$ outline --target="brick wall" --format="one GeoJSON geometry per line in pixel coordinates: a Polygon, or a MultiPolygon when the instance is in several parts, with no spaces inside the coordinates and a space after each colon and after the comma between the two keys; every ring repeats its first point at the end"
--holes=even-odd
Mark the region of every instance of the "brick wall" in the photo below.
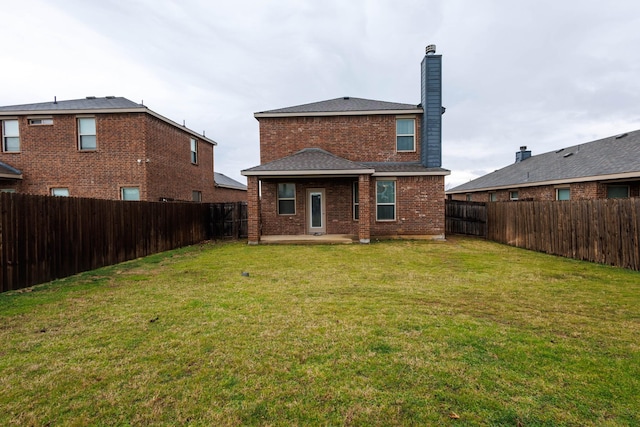
{"type": "MultiPolygon", "coordinates": [[[[607,198],[607,182],[582,182],[563,185],[540,186],[521,188],[517,189],[518,193],[518,200],[528,200],[541,201],[556,200],[556,188],[570,188],[570,200],[579,200],[602,199],[607,198]]],[[[471,196],[471,201],[478,202],[486,202],[490,201],[490,193],[485,191],[469,193],[471,196]]],[[[636,197],[640,196],[640,184],[636,182],[615,184],[629,185],[630,189],[630,197],[636,197]]],[[[510,201],[509,194],[510,190],[499,190],[492,192],[496,194],[496,201],[510,201]]],[[[463,201],[467,200],[467,194],[453,194],[450,199],[463,201]]]]}
{"type": "Polygon", "coordinates": [[[212,202],[216,203],[239,202],[247,202],[247,191],[243,190],[238,190],[220,187],[216,187],[213,196],[212,202]]]}
{"type": "Polygon", "coordinates": [[[295,117],[277,118],[260,118],[260,151],[262,164],[287,156],[305,148],[321,148],[338,156],[354,161],[370,162],[397,161],[420,161],[420,117],[415,115],[416,131],[415,140],[416,152],[396,152],[396,115],[370,115],[364,116],[295,117]]]}
{"type": "Polygon", "coordinates": [[[16,186],[17,192],[48,195],[53,187],[67,187],[71,196],[110,199],[119,199],[121,186],[139,186],[141,199],[155,201],[161,197],[192,201],[192,190],[202,191],[202,201],[213,201],[213,146],[204,142],[199,143],[199,165],[190,165],[190,138],[189,134],[145,113],[92,114],[96,119],[96,151],[78,151],[77,116],[61,114],[53,116],[53,125],[29,125],[26,115],[19,117],[21,151],[17,153],[0,153],[0,160],[22,171],[24,179],[16,186]]]}
{"type": "Polygon", "coordinates": [[[212,145],[197,138],[198,156],[197,164],[191,164],[191,149],[190,145],[191,135],[152,116],[146,116],[146,137],[148,142],[146,156],[149,160],[148,167],[148,196],[151,201],[166,198],[177,200],[192,201],[192,191],[201,191],[203,202],[214,202],[214,158],[212,145]]]}
{"type": "MultiPolygon", "coordinates": [[[[324,188],[326,196],[326,233],[331,234],[342,234],[359,235],[359,221],[353,219],[353,183],[357,182],[356,178],[337,178],[335,179],[319,180],[309,179],[278,181],[266,180],[262,181],[262,202],[261,206],[262,224],[262,235],[294,235],[307,233],[306,200],[307,188],[324,188]],[[277,215],[277,182],[294,182],[296,186],[296,213],[292,215],[277,215]]],[[[397,177],[396,221],[376,221],[376,182],[374,178],[369,181],[368,192],[372,201],[370,207],[370,233],[372,237],[378,236],[415,235],[443,236],[445,224],[444,211],[444,176],[420,176],[416,177],[397,177]]]]}

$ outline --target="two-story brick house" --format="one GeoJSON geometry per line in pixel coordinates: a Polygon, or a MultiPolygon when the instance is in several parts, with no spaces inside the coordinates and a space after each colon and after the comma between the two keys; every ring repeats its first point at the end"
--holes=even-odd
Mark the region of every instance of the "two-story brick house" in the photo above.
{"type": "Polygon", "coordinates": [[[154,201],[165,200],[198,201],[214,201],[214,141],[156,113],[145,106],[120,97],[88,98],[82,99],[0,107],[0,119],[2,126],[2,145],[0,155],[0,191],[13,191],[31,194],[154,201]]]}
{"type": "Polygon", "coordinates": [[[441,101],[441,55],[435,55],[435,46],[429,46],[422,62],[422,104],[405,104],[346,97],[286,108],[254,113],[260,124],[260,165],[241,172],[248,178],[249,244],[257,244],[262,235],[308,235],[339,234],[356,236],[363,243],[368,243],[372,237],[444,238],[444,177],[450,173],[441,167],[441,116],[444,111],[441,101]]]}

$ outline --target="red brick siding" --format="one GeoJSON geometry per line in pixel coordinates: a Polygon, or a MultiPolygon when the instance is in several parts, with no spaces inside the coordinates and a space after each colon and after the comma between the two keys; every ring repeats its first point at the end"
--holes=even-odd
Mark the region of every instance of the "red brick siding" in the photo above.
{"type": "MultiPolygon", "coordinates": [[[[607,197],[607,182],[582,182],[563,185],[540,186],[521,188],[512,188],[518,191],[518,200],[532,200],[537,201],[556,200],[556,189],[570,187],[570,200],[579,200],[602,199],[607,197]]],[[[486,202],[490,201],[490,192],[483,191],[470,193],[472,202],[486,202]]],[[[635,181],[630,183],[614,183],[617,185],[629,185],[630,189],[630,197],[636,197],[640,196],[640,184],[635,181]]],[[[509,192],[512,190],[499,190],[495,192],[497,201],[509,201],[509,192]]],[[[467,200],[467,194],[454,194],[450,196],[454,200],[467,200]]]]}
{"type": "Polygon", "coordinates": [[[214,202],[214,189],[213,145],[196,138],[198,142],[198,164],[191,164],[191,152],[190,145],[191,135],[152,116],[147,116],[146,125],[147,148],[149,188],[148,192],[149,200],[158,200],[162,198],[170,198],[175,200],[192,201],[192,191],[202,191],[202,202],[214,202]]]}
{"type": "MultiPolygon", "coordinates": [[[[326,192],[326,233],[331,234],[344,234],[359,235],[367,230],[361,231],[359,221],[353,220],[353,184],[356,178],[342,178],[338,179],[316,180],[309,179],[278,181],[262,180],[262,202],[261,207],[263,235],[294,235],[307,233],[306,206],[306,190],[310,188],[324,188],[326,192]],[[277,182],[294,182],[296,186],[296,215],[277,215],[277,182]]],[[[376,222],[375,189],[375,179],[371,179],[368,184],[369,199],[370,231],[370,236],[417,235],[430,235],[435,236],[444,235],[444,176],[422,176],[418,177],[397,177],[396,221],[376,222]]],[[[361,206],[361,213],[365,214],[364,206],[361,206]]]]}
{"type": "Polygon", "coordinates": [[[247,202],[247,191],[241,190],[237,190],[226,188],[216,187],[214,193],[212,202],[217,203],[240,202],[247,202]]]}
{"type": "Polygon", "coordinates": [[[444,209],[444,176],[417,176],[415,177],[398,177],[396,181],[396,221],[376,221],[376,209],[375,178],[372,179],[371,192],[371,236],[418,235],[443,236],[445,224],[444,209]]]}
{"type": "Polygon", "coordinates": [[[21,153],[0,153],[0,160],[22,171],[24,180],[17,185],[17,191],[34,194],[48,195],[52,187],[68,187],[71,196],[110,199],[119,199],[121,186],[138,186],[142,200],[157,200],[161,197],[168,197],[178,200],[192,200],[192,190],[202,191],[202,201],[213,201],[213,148],[209,143],[199,142],[199,165],[193,166],[190,162],[189,134],[145,113],[111,113],[93,115],[96,119],[96,139],[97,149],[93,151],[78,151],[77,115],[53,115],[53,125],[29,125],[26,116],[19,116],[21,153]]]}
{"type": "Polygon", "coordinates": [[[370,115],[366,116],[295,117],[279,118],[260,118],[260,142],[261,164],[287,156],[305,148],[321,148],[338,156],[354,161],[370,162],[385,161],[420,161],[420,117],[415,115],[416,131],[415,140],[416,152],[396,152],[396,115],[370,115]]]}

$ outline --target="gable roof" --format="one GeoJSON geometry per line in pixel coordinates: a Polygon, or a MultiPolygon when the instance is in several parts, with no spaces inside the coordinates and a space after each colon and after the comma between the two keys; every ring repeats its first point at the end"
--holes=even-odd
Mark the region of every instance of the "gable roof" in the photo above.
{"type": "Polygon", "coordinates": [[[29,114],[47,115],[64,114],[83,114],[106,113],[135,113],[137,112],[149,114],[170,125],[180,129],[190,134],[200,140],[204,141],[213,145],[218,145],[215,141],[204,136],[161,115],[151,110],[142,104],[138,104],[123,97],[108,96],[106,97],[87,97],[83,99],[66,100],[29,104],[6,106],[0,106],[0,117],[29,114]]]}
{"type": "Polygon", "coordinates": [[[22,179],[22,172],[3,162],[0,162],[0,178],[11,179],[22,179]]]}
{"type": "Polygon", "coordinates": [[[353,176],[364,174],[380,176],[423,175],[448,175],[450,171],[440,168],[426,168],[418,162],[355,162],[338,156],[319,148],[305,148],[291,155],[242,171],[242,175],[249,176],[289,176],[293,177],[312,176],[353,176]]]}
{"type": "Polygon", "coordinates": [[[479,191],[485,191],[511,188],[561,184],[599,180],[612,179],[640,178],[640,130],[638,130],[582,144],[576,145],[530,157],[520,162],[512,164],[449,190],[445,193],[450,194],[479,191]]]}
{"type": "Polygon", "coordinates": [[[258,118],[269,117],[308,116],[357,115],[386,114],[417,114],[423,112],[422,106],[418,105],[389,102],[350,97],[342,97],[329,100],[283,108],[255,113],[254,117],[258,118]]]}
{"type": "Polygon", "coordinates": [[[247,191],[247,186],[223,174],[218,172],[214,172],[214,181],[216,186],[230,189],[247,191]]]}

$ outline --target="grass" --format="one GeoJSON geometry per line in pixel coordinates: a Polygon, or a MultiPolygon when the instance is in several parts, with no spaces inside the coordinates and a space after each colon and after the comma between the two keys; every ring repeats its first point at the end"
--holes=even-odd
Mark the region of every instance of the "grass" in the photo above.
{"type": "Polygon", "coordinates": [[[101,269],[18,292],[0,294],[0,425],[390,425],[625,426],[640,425],[640,273],[540,254],[478,240],[455,238],[445,242],[387,242],[368,245],[320,246],[250,246],[240,243],[199,245],[101,269]]]}

